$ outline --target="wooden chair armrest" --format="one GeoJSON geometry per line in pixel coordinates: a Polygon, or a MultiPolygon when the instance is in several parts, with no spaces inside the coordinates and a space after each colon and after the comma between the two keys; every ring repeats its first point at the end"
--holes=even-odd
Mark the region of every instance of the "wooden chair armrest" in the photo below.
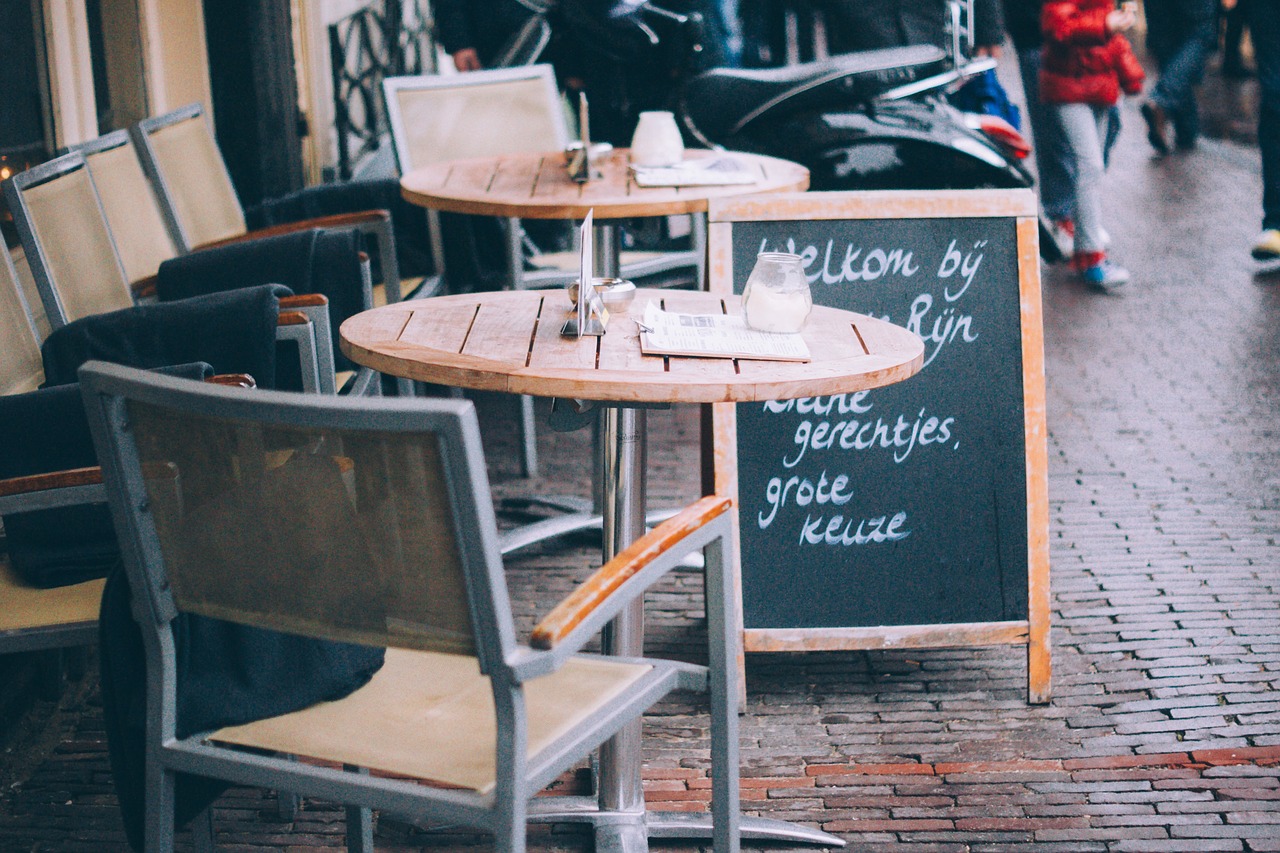
{"type": "Polygon", "coordinates": [[[691,534],[731,508],[732,500],[726,496],[711,495],[702,498],[634,542],[600,568],[550,611],[534,628],[530,637],[530,646],[540,650],[551,650],[583,622],[629,580],[660,556],[691,534]]]}
{"type": "Polygon", "coordinates": [[[282,326],[303,325],[310,322],[308,317],[303,313],[296,311],[283,311],[278,314],[277,323],[278,327],[282,326]]]}
{"type": "Polygon", "coordinates": [[[131,283],[130,288],[135,300],[154,297],[157,293],[157,287],[158,275],[154,274],[131,283]]]}
{"type": "MultiPolygon", "coordinates": [[[[279,302],[280,308],[289,310],[310,307],[323,306],[329,304],[326,295],[315,293],[308,293],[280,297],[279,302]]],[[[135,299],[156,296],[158,276],[153,275],[130,284],[135,299]]]]}
{"type": "Polygon", "coordinates": [[[298,310],[303,308],[324,306],[328,304],[328,300],[325,295],[317,293],[306,293],[280,297],[279,302],[280,310],[298,310]]]}
{"type": "Polygon", "coordinates": [[[0,498],[20,494],[26,494],[55,489],[102,484],[102,469],[97,466],[88,467],[8,478],[0,481],[0,498]]]}
{"type": "Polygon", "coordinates": [[[205,380],[207,383],[222,386],[252,389],[256,388],[256,381],[253,376],[246,374],[221,374],[212,376],[205,380]]]}
{"type": "Polygon", "coordinates": [[[196,251],[267,237],[276,236],[314,228],[331,228],[355,226],[390,221],[390,212],[384,209],[374,209],[358,212],[335,214],[312,218],[296,222],[282,223],[253,230],[243,234],[203,244],[197,247],[196,251]]]}

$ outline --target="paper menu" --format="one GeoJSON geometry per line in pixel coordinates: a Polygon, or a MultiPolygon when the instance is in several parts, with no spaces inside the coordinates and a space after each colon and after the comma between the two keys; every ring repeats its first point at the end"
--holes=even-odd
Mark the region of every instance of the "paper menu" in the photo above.
{"type": "Polygon", "coordinates": [[[635,166],[631,167],[637,186],[646,187],[752,184],[759,179],[759,175],[750,171],[743,162],[730,156],[711,156],[685,160],[671,167],[649,167],[635,166]]]}
{"type": "Polygon", "coordinates": [[[810,354],[802,335],[761,332],[747,327],[742,316],[717,314],[697,315],[664,311],[651,301],[646,307],[643,317],[639,322],[641,349],[644,354],[809,362],[810,354]]]}

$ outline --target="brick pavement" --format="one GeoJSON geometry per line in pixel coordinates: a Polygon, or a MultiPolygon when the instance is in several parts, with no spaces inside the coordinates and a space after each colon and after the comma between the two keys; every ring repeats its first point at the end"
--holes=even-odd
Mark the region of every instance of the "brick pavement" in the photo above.
{"type": "MultiPolygon", "coordinates": [[[[1280,452],[1275,417],[1280,408],[1280,290],[1275,277],[1255,276],[1244,250],[1256,228],[1258,201],[1256,152],[1209,141],[1196,153],[1153,162],[1133,106],[1113,166],[1107,215],[1117,257],[1136,273],[1126,293],[1108,296],[1088,292],[1058,268],[1045,272],[1052,557],[1054,699],[1045,707],[1025,704],[1025,656],[1015,647],[751,656],[748,661],[749,702],[742,726],[744,805],[748,812],[820,826],[862,851],[1107,851],[1279,851],[1280,835],[1280,452]]],[[[93,675],[69,688],[60,705],[37,704],[0,759],[0,851],[112,851],[124,849],[107,770],[93,675]]],[[[697,701],[677,699],[661,706],[645,727],[646,791],[654,808],[702,810],[708,800],[706,720],[697,701]]],[[[292,823],[279,819],[270,793],[236,789],[217,804],[218,843],[223,850],[309,850],[342,845],[341,812],[309,801],[292,823]]],[[[684,408],[651,414],[651,489],[656,504],[684,501],[696,494],[697,413],[684,408]]],[[[512,593],[524,625],[588,570],[594,549],[585,542],[531,550],[511,562],[512,593]]],[[[692,570],[675,573],[648,601],[649,645],[654,652],[697,658],[699,643],[699,577],[692,570]]],[[[522,493],[530,485],[515,479],[508,402],[481,397],[498,494],[522,493]]],[[[570,450],[579,435],[540,434],[548,471],[536,489],[586,492],[589,464],[570,450]]],[[[443,830],[427,833],[386,818],[377,827],[380,850],[452,849],[488,844],[485,838],[443,830]]],[[[590,839],[578,830],[538,827],[530,839],[537,850],[588,850],[590,839]]],[[[581,789],[581,773],[563,779],[557,790],[581,789]]]]}

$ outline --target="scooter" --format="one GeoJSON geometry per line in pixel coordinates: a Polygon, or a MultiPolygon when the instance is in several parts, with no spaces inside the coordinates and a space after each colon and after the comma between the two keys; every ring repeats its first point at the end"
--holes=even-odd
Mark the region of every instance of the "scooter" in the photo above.
{"type": "MultiPolygon", "coordinates": [[[[972,0],[949,2],[949,45],[915,45],[842,54],[827,59],[770,69],[698,68],[700,58],[707,53],[698,12],[673,11],[643,0],[520,0],[537,12],[507,52],[507,64],[534,62],[548,50],[567,88],[582,84],[587,75],[561,71],[560,57],[575,57],[606,82],[587,89],[592,98],[592,128],[613,127],[615,137],[634,126],[640,110],[667,109],[675,112],[690,145],[769,154],[806,165],[813,190],[1031,188],[1035,181],[1023,163],[1031,147],[1014,127],[998,116],[961,112],[945,97],[973,77],[995,67],[995,59],[973,58],[972,0]]],[[[1041,255],[1051,263],[1063,255],[1041,219],[1041,255]]]]}

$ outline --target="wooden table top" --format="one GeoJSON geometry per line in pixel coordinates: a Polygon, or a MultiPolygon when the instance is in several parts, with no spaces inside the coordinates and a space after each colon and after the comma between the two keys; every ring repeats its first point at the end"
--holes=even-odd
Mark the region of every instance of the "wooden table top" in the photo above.
{"type": "Polygon", "coordinates": [[[852,392],[898,382],[916,373],[922,366],[923,344],[918,336],[882,320],[834,308],[815,306],[802,333],[811,354],[810,363],[642,355],[635,321],[649,300],[658,300],[666,310],[703,314],[741,311],[739,297],[692,291],[640,289],[628,313],[613,313],[604,336],[575,338],[561,336],[560,330],[572,307],[566,292],[560,290],[506,291],[453,295],[393,304],[358,314],[341,325],[341,350],[356,362],[384,373],[436,384],[531,395],[614,402],[653,403],[747,402],[852,392]]]}
{"type": "MultiPolygon", "coordinates": [[[[808,189],[809,173],[803,166],[786,160],[740,152],[726,152],[759,174],[756,183],[723,186],[639,187],[629,169],[629,150],[616,149],[592,165],[600,168],[601,176],[581,185],[568,178],[564,153],[518,154],[446,162],[411,171],[401,178],[402,196],[413,204],[450,212],[509,217],[582,220],[593,209],[595,220],[706,212],[709,199],[763,192],[802,191],[808,189]]],[[[685,152],[687,160],[724,152],[693,150],[685,152]]]]}

